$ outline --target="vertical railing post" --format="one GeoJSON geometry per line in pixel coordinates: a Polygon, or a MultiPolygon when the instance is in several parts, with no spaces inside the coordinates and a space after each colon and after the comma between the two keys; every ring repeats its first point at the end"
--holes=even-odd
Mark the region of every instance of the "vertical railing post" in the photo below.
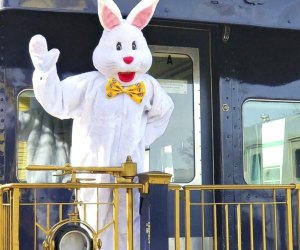
{"type": "Polygon", "coordinates": [[[286,191],[286,196],[287,196],[286,200],[287,206],[287,240],[288,250],[292,250],[293,248],[293,230],[292,207],[292,192],[290,188],[289,187],[286,191]]]}
{"type": "Polygon", "coordinates": [[[140,214],[141,215],[140,226],[141,237],[140,239],[141,245],[141,249],[146,250],[168,250],[168,184],[170,183],[171,175],[166,173],[158,172],[152,172],[148,173],[139,174],[139,182],[144,185],[144,189],[141,195],[140,214]]]}
{"type": "Polygon", "coordinates": [[[4,218],[3,213],[4,215],[3,199],[3,191],[4,190],[0,189],[0,224],[1,222],[0,229],[0,250],[4,250],[4,227],[6,226],[6,222],[4,222],[4,218]]]}
{"type": "Polygon", "coordinates": [[[12,250],[19,250],[19,208],[20,210],[19,205],[20,205],[19,201],[20,197],[20,190],[19,188],[15,188],[14,190],[13,188],[12,203],[11,201],[12,209],[12,219],[13,217],[12,224],[12,250]]]}

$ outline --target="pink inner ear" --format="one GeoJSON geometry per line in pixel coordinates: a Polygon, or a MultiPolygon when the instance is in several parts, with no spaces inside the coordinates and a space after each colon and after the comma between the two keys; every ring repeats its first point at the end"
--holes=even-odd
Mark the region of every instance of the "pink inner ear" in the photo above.
{"type": "Polygon", "coordinates": [[[106,6],[104,6],[104,7],[101,14],[102,14],[102,23],[105,29],[111,30],[114,27],[120,25],[120,21],[118,17],[106,6]]]}
{"type": "Polygon", "coordinates": [[[147,25],[150,20],[152,16],[152,12],[153,12],[152,6],[150,6],[138,13],[135,17],[132,23],[132,24],[140,29],[142,29],[147,25]]]}

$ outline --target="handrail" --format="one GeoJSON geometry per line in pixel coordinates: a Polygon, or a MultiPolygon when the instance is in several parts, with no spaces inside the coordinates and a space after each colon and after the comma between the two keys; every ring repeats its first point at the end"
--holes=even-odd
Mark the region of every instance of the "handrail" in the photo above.
{"type": "Polygon", "coordinates": [[[225,184],[227,185],[188,185],[181,187],[185,190],[232,190],[261,190],[268,189],[266,190],[273,189],[299,189],[299,186],[296,184],[284,184],[282,185],[278,184],[274,185],[270,184],[264,185],[258,185],[252,184],[254,185],[241,184],[243,185],[235,184],[230,185],[225,184]]]}
{"type": "MultiPolygon", "coordinates": [[[[181,200],[183,201],[185,222],[185,249],[188,250],[192,249],[191,239],[192,233],[192,226],[191,221],[195,212],[200,213],[202,241],[202,250],[207,248],[205,238],[208,220],[212,225],[212,244],[214,250],[218,250],[219,238],[219,222],[224,228],[224,232],[222,231],[226,248],[229,249],[232,245],[236,244],[237,249],[242,250],[245,246],[242,242],[242,235],[249,234],[249,245],[253,250],[255,246],[254,231],[254,209],[261,212],[260,217],[255,216],[256,224],[260,224],[262,231],[262,249],[267,250],[271,243],[267,239],[270,233],[274,238],[272,242],[277,250],[279,249],[278,222],[278,216],[285,216],[285,229],[286,242],[280,244],[290,250],[293,249],[293,218],[293,212],[300,212],[300,184],[252,185],[238,185],[234,184],[230,185],[190,185],[182,186],[174,184],[168,185],[169,191],[174,192],[174,213],[175,217],[174,224],[175,249],[180,249],[180,243],[181,228],[180,224],[181,212],[180,206],[181,200]],[[271,192],[267,200],[264,199],[260,201],[254,200],[248,201],[242,196],[237,199],[229,200],[212,201],[205,199],[205,194],[224,191],[236,193],[237,191],[245,192],[253,190],[271,192]],[[292,191],[296,191],[298,195],[298,211],[292,208],[292,191]],[[273,221],[274,225],[273,231],[267,228],[267,217],[273,221]],[[233,211],[236,217],[236,221],[230,220],[229,211],[233,211]],[[281,190],[284,190],[283,199],[277,200],[277,194],[281,194],[281,190]],[[212,217],[208,218],[206,212],[210,207],[212,212],[212,217]],[[237,240],[234,244],[232,240],[232,237],[237,240]],[[273,212],[268,214],[267,208],[273,212]],[[200,192],[192,196],[193,192],[200,192]],[[201,198],[194,200],[196,196],[201,198]],[[279,207],[285,208],[279,211],[279,207]],[[250,231],[245,230],[248,226],[250,231]],[[235,226],[235,230],[231,229],[235,226]],[[179,198],[184,196],[184,199],[179,198]]],[[[300,225],[300,220],[298,216],[298,225],[300,225]]]]}
{"type": "Polygon", "coordinates": [[[121,166],[104,167],[92,166],[78,166],[74,167],[69,164],[65,164],[65,166],[38,165],[31,165],[27,166],[26,170],[33,171],[63,171],[62,175],[71,175],[71,182],[76,183],[82,179],[76,178],[76,174],[82,174],[86,173],[95,174],[109,174],[113,176],[117,177],[117,182],[127,182],[131,183],[133,179],[137,174],[137,163],[133,162],[131,156],[127,156],[126,162],[121,164],[121,166]]]}
{"type": "Polygon", "coordinates": [[[3,192],[13,189],[17,188],[18,189],[26,188],[27,189],[33,189],[40,188],[38,189],[45,188],[53,189],[60,188],[68,189],[89,188],[131,188],[142,189],[143,185],[142,184],[134,183],[86,183],[81,183],[77,182],[79,183],[35,183],[37,184],[31,183],[15,183],[5,184],[0,186],[0,190],[3,190],[3,192]]]}

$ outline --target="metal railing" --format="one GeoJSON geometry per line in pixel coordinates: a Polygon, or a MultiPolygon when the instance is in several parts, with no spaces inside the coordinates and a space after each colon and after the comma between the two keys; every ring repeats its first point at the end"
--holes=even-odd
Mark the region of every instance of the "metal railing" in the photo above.
{"type": "MultiPolygon", "coordinates": [[[[168,209],[174,209],[174,232],[175,250],[211,249],[215,250],[220,249],[252,249],[271,249],[278,250],[285,249],[292,250],[300,241],[299,229],[300,225],[300,185],[189,185],[185,186],[169,185],[170,175],[155,172],[139,175],[140,184],[136,184],[132,181],[136,173],[134,169],[135,165],[129,160],[124,166],[112,168],[89,168],[55,167],[55,170],[63,170],[65,174],[72,174],[71,182],[63,184],[9,184],[0,186],[0,243],[0,250],[20,250],[20,227],[28,218],[22,217],[22,210],[28,208],[33,212],[32,220],[34,240],[34,250],[38,248],[40,236],[44,239],[43,248],[49,250],[54,250],[53,242],[54,236],[58,229],[69,223],[80,224],[89,229],[92,235],[93,249],[101,249],[101,234],[109,228],[113,229],[114,249],[119,250],[119,220],[120,212],[119,197],[120,190],[126,190],[127,250],[133,250],[133,189],[140,190],[143,201],[140,208],[141,216],[141,241],[145,245],[140,249],[147,250],[168,249],[168,209]],[[98,221],[98,208],[102,206],[111,206],[113,210],[113,219],[95,230],[87,223],[87,215],[90,211],[89,206],[97,207],[95,217],[98,221]],[[99,190],[108,188],[113,190],[113,200],[109,202],[101,202],[101,197],[97,197],[97,202],[92,203],[82,202],[78,197],[78,190],[89,188],[99,190]],[[93,173],[108,171],[117,178],[117,183],[80,183],[76,177],[76,172],[89,171],[93,173]],[[75,195],[73,201],[69,202],[55,200],[39,199],[38,194],[40,190],[50,190],[52,189],[74,190],[75,195]],[[194,247],[192,240],[195,235],[202,239],[194,247]],[[170,195],[174,197],[174,204],[168,203],[170,195]],[[206,238],[211,238],[212,245],[208,246],[206,238]],[[57,212],[56,221],[53,221],[53,211],[57,212]],[[79,218],[78,206],[83,211],[79,218]],[[39,210],[44,210],[42,219],[39,210]],[[30,199],[25,195],[31,193],[30,199]],[[181,241],[183,235],[185,243],[181,241]],[[68,208],[68,213],[64,212],[68,208]]],[[[45,170],[54,167],[37,166],[34,170],[45,170]]]]}
{"type": "Polygon", "coordinates": [[[5,243],[0,245],[0,250],[17,250],[21,249],[19,239],[19,227],[28,217],[22,217],[20,212],[24,207],[28,207],[32,208],[33,214],[33,218],[32,225],[34,225],[34,250],[37,249],[38,240],[37,235],[42,233],[45,240],[43,244],[45,249],[53,250],[51,243],[53,239],[54,235],[58,228],[68,223],[77,224],[79,223],[86,226],[92,234],[94,249],[100,249],[101,243],[97,240],[101,238],[101,234],[110,227],[113,227],[114,233],[114,239],[115,249],[119,249],[119,193],[121,189],[126,190],[127,204],[127,234],[128,232],[127,243],[128,249],[133,249],[133,189],[141,189],[143,185],[137,184],[79,184],[46,184],[42,185],[26,184],[14,184],[2,186],[0,190],[0,197],[6,196],[5,201],[0,201],[0,221],[5,222],[0,224],[0,241],[5,243]],[[112,203],[105,202],[101,202],[101,197],[97,203],[80,202],[75,195],[75,202],[53,202],[45,200],[42,202],[37,199],[37,193],[43,189],[77,190],[83,188],[91,188],[96,190],[109,188],[113,190],[114,196],[112,203]],[[94,216],[97,224],[99,209],[100,206],[108,206],[112,207],[114,216],[113,219],[101,228],[93,229],[88,223],[86,218],[87,212],[91,206],[96,207],[94,216]],[[34,197],[31,201],[21,202],[23,198],[22,194],[26,193],[31,189],[34,197]],[[82,206],[85,214],[79,219],[78,206],[82,206]],[[67,208],[72,211],[67,214],[62,213],[67,208]],[[54,216],[52,211],[57,211],[58,215],[54,216]],[[53,222],[53,217],[57,217],[57,221],[53,222]],[[41,213],[38,211],[46,211],[41,213]]]}
{"type": "Polygon", "coordinates": [[[33,225],[28,229],[32,229],[33,239],[33,250],[40,249],[41,242],[38,242],[40,238],[44,239],[43,243],[43,249],[48,250],[54,250],[54,237],[58,230],[65,225],[79,225],[86,228],[92,234],[92,243],[93,249],[101,249],[101,234],[110,228],[113,230],[113,235],[114,249],[119,249],[119,221],[120,213],[119,202],[120,190],[125,190],[126,200],[127,241],[127,249],[133,249],[133,208],[134,204],[133,189],[142,190],[144,185],[134,183],[133,178],[136,174],[136,165],[129,159],[121,167],[105,168],[54,167],[50,166],[34,166],[27,169],[33,170],[63,170],[65,174],[71,174],[72,178],[71,182],[62,184],[34,184],[22,183],[8,184],[0,186],[0,250],[17,250],[22,249],[19,234],[21,225],[33,225]],[[116,177],[118,183],[80,183],[75,174],[80,172],[99,173],[109,173],[116,177]],[[83,189],[91,189],[99,191],[105,189],[111,189],[113,193],[113,200],[109,201],[101,201],[101,197],[97,197],[97,202],[85,202],[80,200],[78,196],[78,192],[83,189]],[[94,228],[87,222],[87,214],[91,212],[91,206],[95,207],[94,211],[95,224],[99,225],[98,219],[99,209],[104,206],[110,206],[113,211],[113,219],[100,227],[94,228]],[[54,200],[46,196],[41,200],[38,196],[39,192],[45,190],[53,190],[56,189],[75,192],[73,201],[59,201],[58,196],[54,200]],[[32,215],[21,216],[24,209],[31,211],[32,215]],[[79,219],[79,207],[81,207],[82,213],[79,219]],[[25,220],[31,220],[29,223],[25,220]]]}
{"type": "MultiPolygon", "coordinates": [[[[174,185],[170,185],[168,189],[174,193],[174,217],[175,247],[176,250],[183,249],[189,250],[194,249],[211,249],[207,247],[205,237],[211,237],[213,241],[212,249],[239,249],[237,250],[248,249],[272,249],[276,250],[281,249],[293,249],[294,245],[293,236],[293,216],[292,212],[300,213],[300,197],[299,186],[295,185],[209,185],[195,186],[189,185],[182,187],[174,185]],[[202,238],[201,245],[196,248],[191,245],[191,233],[192,229],[191,220],[194,225],[197,220],[201,231],[197,233],[202,238]],[[180,227],[180,193],[183,197],[184,203],[185,237],[185,245],[180,240],[180,227]],[[298,205],[297,209],[292,209],[292,192],[296,193],[298,198],[298,205]],[[285,242],[282,242],[279,236],[283,231],[285,234],[285,242]],[[259,248],[257,241],[259,241],[259,248]]],[[[300,227],[300,220],[298,215],[298,225],[300,227]]]]}

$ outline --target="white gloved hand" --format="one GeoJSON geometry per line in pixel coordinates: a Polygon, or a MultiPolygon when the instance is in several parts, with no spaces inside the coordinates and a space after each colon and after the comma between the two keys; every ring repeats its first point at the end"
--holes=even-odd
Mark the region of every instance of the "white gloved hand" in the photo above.
{"type": "Polygon", "coordinates": [[[32,62],[36,70],[40,71],[41,72],[46,72],[48,71],[56,65],[60,52],[58,49],[51,49],[49,52],[48,49],[46,38],[41,35],[36,35],[31,38],[29,45],[29,50],[32,62]]]}

